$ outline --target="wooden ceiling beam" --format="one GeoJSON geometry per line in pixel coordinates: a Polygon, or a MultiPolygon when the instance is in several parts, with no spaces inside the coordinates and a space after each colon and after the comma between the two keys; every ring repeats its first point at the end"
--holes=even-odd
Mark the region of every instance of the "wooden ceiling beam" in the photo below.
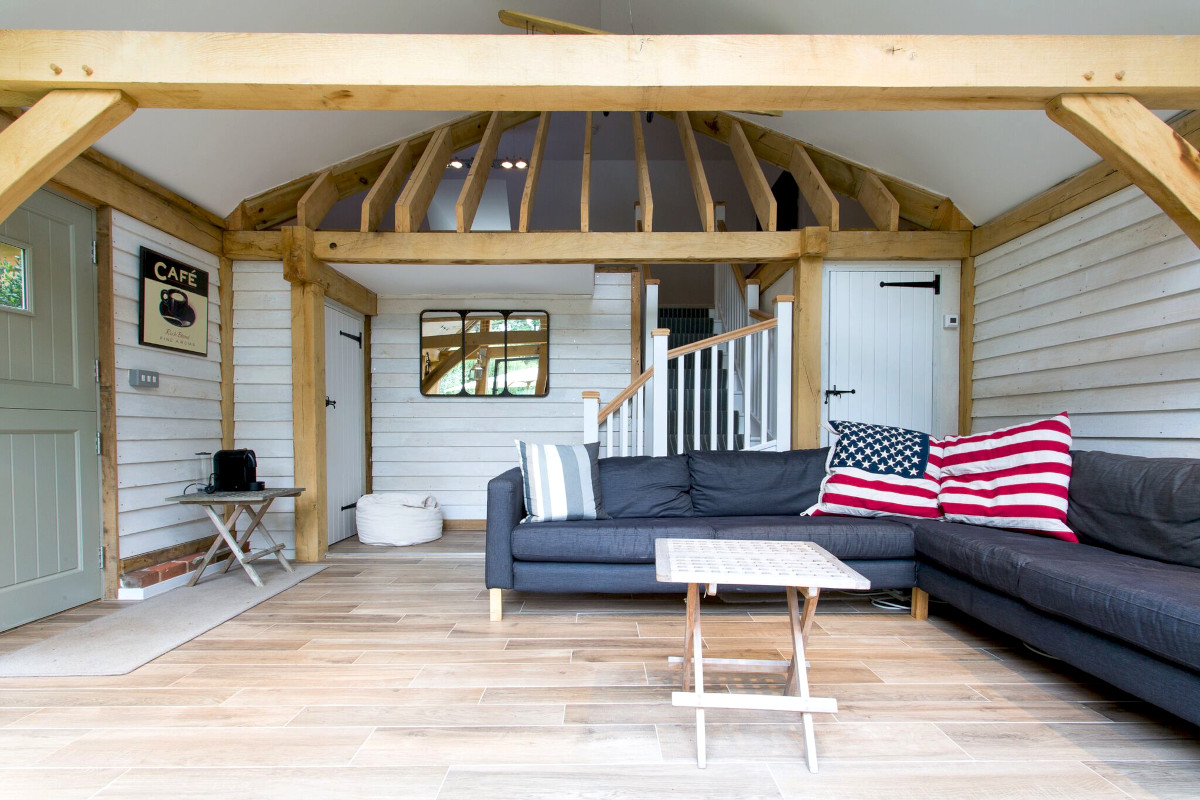
{"type": "Polygon", "coordinates": [[[730,126],[729,145],[753,206],[761,228],[766,231],[775,231],[777,227],[777,202],[767,181],[757,157],[746,136],[740,122],[733,120],[730,126]]]}
{"type": "Polygon", "coordinates": [[[64,90],[49,93],[15,121],[0,131],[0,221],[4,220],[38,189],[106,133],[132,114],[137,105],[129,98],[117,90],[64,90]]]}
{"type": "Polygon", "coordinates": [[[410,174],[415,164],[414,147],[411,142],[406,141],[399,144],[364,198],[361,209],[360,230],[366,232],[377,230],[389,206],[394,203],[405,181],[410,174]]]}
{"type": "Polygon", "coordinates": [[[835,231],[840,230],[840,205],[834,194],[803,145],[794,143],[788,170],[797,183],[801,193],[816,217],[818,224],[835,231]]]}
{"type": "Polygon", "coordinates": [[[1195,147],[1133,97],[1126,95],[1090,96],[1082,95],[1064,95],[1051,102],[1046,109],[1047,115],[1127,176],[1173,220],[1195,244],[1200,245],[1200,154],[1195,147]]]}
{"type": "Polygon", "coordinates": [[[531,215],[544,155],[548,133],[551,112],[541,112],[527,168],[527,174],[520,205],[518,229],[522,232],[529,232],[531,215]]]}
{"type": "Polygon", "coordinates": [[[694,132],[686,114],[674,114],[700,218],[702,230],[710,232],[716,230],[715,215],[715,208],[694,132]]]}
{"type": "Polygon", "coordinates": [[[1151,108],[1200,108],[1200,35],[1133,36],[894,35],[520,36],[429,34],[229,33],[72,30],[4,30],[0,32],[0,106],[27,106],[58,89],[116,89],[130,96],[139,107],[318,110],[465,110],[518,107],[533,110],[699,110],[704,108],[810,110],[1040,109],[1060,94],[1126,93],[1151,108]],[[71,65],[56,74],[49,64],[71,65]]]}
{"type": "Polygon", "coordinates": [[[950,199],[863,166],[804,142],[724,112],[687,112],[694,131],[729,145],[732,125],[735,121],[741,126],[752,148],[759,159],[785,170],[791,170],[795,144],[800,144],[832,191],[850,198],[856,197],[863,175],[868,173],[876,175],[888,191],[900,204],[899,216],[923,228],[934,229],[939,222],[952,222],[959,227],[945,229],[968,230],[973,226],[954,206],[950,199]]]}
{"type": "Polygon", "coordinates": [[[472,162],[455,207],[457,232],[464,233],[469,232],[491,172],[492,166],[500,141],[502,130],[500,121],[501,116],[499,111],[493,112],[472,162]]]}
{"type": "Polygon", "coordinates": [[[445,171],[447,162],[453,151],[449,126],[445,126],[435,132],[400,195],[395,208],[395,227],[398,232],[413,232],[419,230],[445,171]]]}
{"type": "Polygon", "coordinates": [[[637,174],[638,200],[641,216],[641,230],[645,232],[653,232],[653,199],[641,117],[639,112],[633,111],[631,115],[636,173],[637,174]]]}
{"type": "Polygon", "coordinates": [[[585,128],[582,158],[581,191],[580,230],[585,233],[589,231],[590,225],[590,191],[591,157],[593,127],[592,120],[593,116],[591,110],[585,113],[585,128]]]}
{"type": "Polygon", "coordinates": [[[899,203],[876,174],[869,172],[863,172],[860,177],[860,183],[855,196],[879,231],[897,231],[899,219],[899,203]]]}
{"type": "MultiPolygon", "coordinates": [[[[453,151],[458,151],[479,143],[492,112],[475,112],[311,173],[245,199],[226,220],[227,228],[234,230],[260,230],[293,220],[298,200],[322,171],[332,172],[340,200],[372,187],[401,145],[408,145],[413,163],[417,162],[434,134],[443,127],[450,127],[453,151]]],[[[506,111],[502,113],[505,130],[537,117],[537,112],[506,111]]]]}
{"type": "Polygon", "coordinates": [[[338,200],[338,194],[330,171],[326,170],[320,174],[297,203],[297,226],[315,230],[334,205],[338,200]]]}

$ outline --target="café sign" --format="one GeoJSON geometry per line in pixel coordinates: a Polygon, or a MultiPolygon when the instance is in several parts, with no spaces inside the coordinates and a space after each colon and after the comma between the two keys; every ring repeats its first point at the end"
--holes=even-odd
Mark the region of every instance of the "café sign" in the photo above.
{"type": "Polygon", "coordinates": [[[141,344],[206,356],[208,343],[208,272],[202,269],[190,266],[142,246],[140,253],[141,275],[141,300],[139,338],[141,344]]]}

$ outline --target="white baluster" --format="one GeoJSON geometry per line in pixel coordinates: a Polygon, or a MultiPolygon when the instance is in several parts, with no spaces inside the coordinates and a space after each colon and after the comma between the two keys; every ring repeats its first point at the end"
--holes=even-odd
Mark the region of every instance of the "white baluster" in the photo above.
{"type": "Polygon", "coordinates": [[[775,316],[777,320],[776,335],[776,441],[778,450],[787,450],[791,448],[792,392],[792,353],[793,295],[780,295],[775,300],[775,316]]]}
{"type": "Polygon", "coordinates": [[[719,448],[717,432],[718,392],[718,374],[717,370],[718,364],[718,349],[711,346],[708,350],[710,361],[710,393],[709,397],[710,425],[710,449],[714,450],[719,448]]]}
{"type": "Polygon", "coordinates": [[[652,427],[651,434],[653,443],[651,455],[658,456],[668,455],[667,418],[667,408],[668,374],[667,355],[669,330],[659,328],[652,332],[652,348],[655,373],[651,380],[651,417],[652,427]]]}
{"type": "Polygon", "coordinates": [[[635,433],[634,440],[634,455],[639,456],[644,455],[644,385],[637,390],[635,395],[634,408],[635,423],[634,426],[635,433]]]}
{"type": "Polygon", "coordinates": [[[611,457],[613,454],[613,432],[614,420],[611,414],[604,420],[606,441],[605,452],[606,457],[611,457]]]}
{"type": "Polygon", "coordinates": [[[628,455],[627,449],[628,443],[628,428],[629,406],[628,401],[621,403],[618,411],[620,422],[620,439],[619,452],[620,456],[624,456],[628,455]]]}
{"type": "Polygon", "coordinates": [[[693,402],[692,406],[693,418],[693,432],[692,449],[701,449],[701,414],[702,406],[701,387],[702,383],[701,364],[701,351],[696,349],[693,353],[693,402]]]}
{"type": "MultiPolygon", "coordinates": [[[[645,300],[643,312],[643,330],[642,334],[644,359],[653,363],[651,356],[652,352],[652,331],[658,327],[659,301],[659,279],[646,279],[645,284],[645,300]]],[[[643,369],[649,368],[650,364],[643,364],[643,369]]]]}
{"type": "Polygon", "coordinates": [[[599,442],[598,429],[599,401],[600,396],[598,391],[584,391],[582,395],[583,403],[583,443],[599,442]]]}
{"type": "Polygon", "coordinates": [[[743,422],[744,436],[742,444],[742,449],[748,448],[751,441],[751,401],[753,386],[753,360],[751,348],[751,336],[741,337],[742,349],[743,381],[743,422]]]}
{"type": "Polygon", "coordinates": [[[746,282],[746,294],[747,324],[754,324],[754,320],[752,316],[749,312],[759,310],[760,300],[760,281],[757,279],[748,279],[746,282]]]}
{"type": "Polygon", "coordinates": [[[684,426],[685,396],[684,389],[686,378],[686,357],[678,357],[677,362],[675,393],[675,406],[677,411],[676,422],[676,453],[686,452],[686,444],[684,438],[684,426]]]}
{"type": "Polygon", "coordinates": [[[725,346],[724,370],[726,381],[726,399],[727,403],[726,416],[727,427],[726,438],[726,450],[735,450],[734,425],[734,406],[735,392],[734,353],[735,349],[734,342],[730,341],[725,346]]]}
{"type": "Polygon", "coordinates": [[[759,398],[760,444],[765,444],[768,440],[768,408],[770,357],[768,342],[769,330],[765,330],[756,335],[760,352],[759,398]]]}

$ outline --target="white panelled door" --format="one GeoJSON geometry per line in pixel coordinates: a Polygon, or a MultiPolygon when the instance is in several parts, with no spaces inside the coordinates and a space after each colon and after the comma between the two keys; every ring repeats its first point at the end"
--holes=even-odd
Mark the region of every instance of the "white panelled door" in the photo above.
{"type": "Polygon", "coordinates": [[[42,189],[0,223],[0,631],[100,598],[102,591],[98,442],[98,393],[96,377],[96,290],[92,251],[95,228],[94,211],[42,189]]]}
{"type": "MultiPolygon", "coordinates": [[[[938,270],[832,268],[827,269],[825,283],[823,420],[846,420],[889,425],[927,432],[933,431],[936,414],[935,376],[936,372],[935,332],[938,326],[939,303],[933,288],[926,286],[891,286],[886,284],[927,284],[941,279],[938,270]]],[[[828,432],[822,430],[822,444],[828,444],[828,432]]]]}
{"type": "Polygon", "coordinates": [[[332,544],[355,535],[355,504],[365,491],[365,425],[363,317],[328,303],[325,308],[326,366],[326,419],[328,542],[332,544]]]}

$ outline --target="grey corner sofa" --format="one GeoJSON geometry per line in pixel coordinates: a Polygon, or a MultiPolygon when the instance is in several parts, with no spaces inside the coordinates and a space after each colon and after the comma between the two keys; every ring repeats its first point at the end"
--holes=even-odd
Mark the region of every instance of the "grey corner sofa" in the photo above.
{"type": "Polygon", "coordinates": [[[599,460],[603,504],[611,520],[526,523],[520,469],[507,471],[489,482],[485,580],[492,595],[492,619],[500,619],[501,591],[633,593],[682,593],[687,587],[655,581],[654,541],[660,537],[814,541],[870,579],[874,588],[913,589],[915,597],[927,593],[996,628],[1194,724],[1200,724],[1200,460],[1143,458],[1074,450],[1068,521],[1082,541],[1075,543],[981,526],[898,518],[802,517],[801,513],[816,501],[828,450],[782,452],[701,452],[665,457],[608,458],[599,460]]]}

